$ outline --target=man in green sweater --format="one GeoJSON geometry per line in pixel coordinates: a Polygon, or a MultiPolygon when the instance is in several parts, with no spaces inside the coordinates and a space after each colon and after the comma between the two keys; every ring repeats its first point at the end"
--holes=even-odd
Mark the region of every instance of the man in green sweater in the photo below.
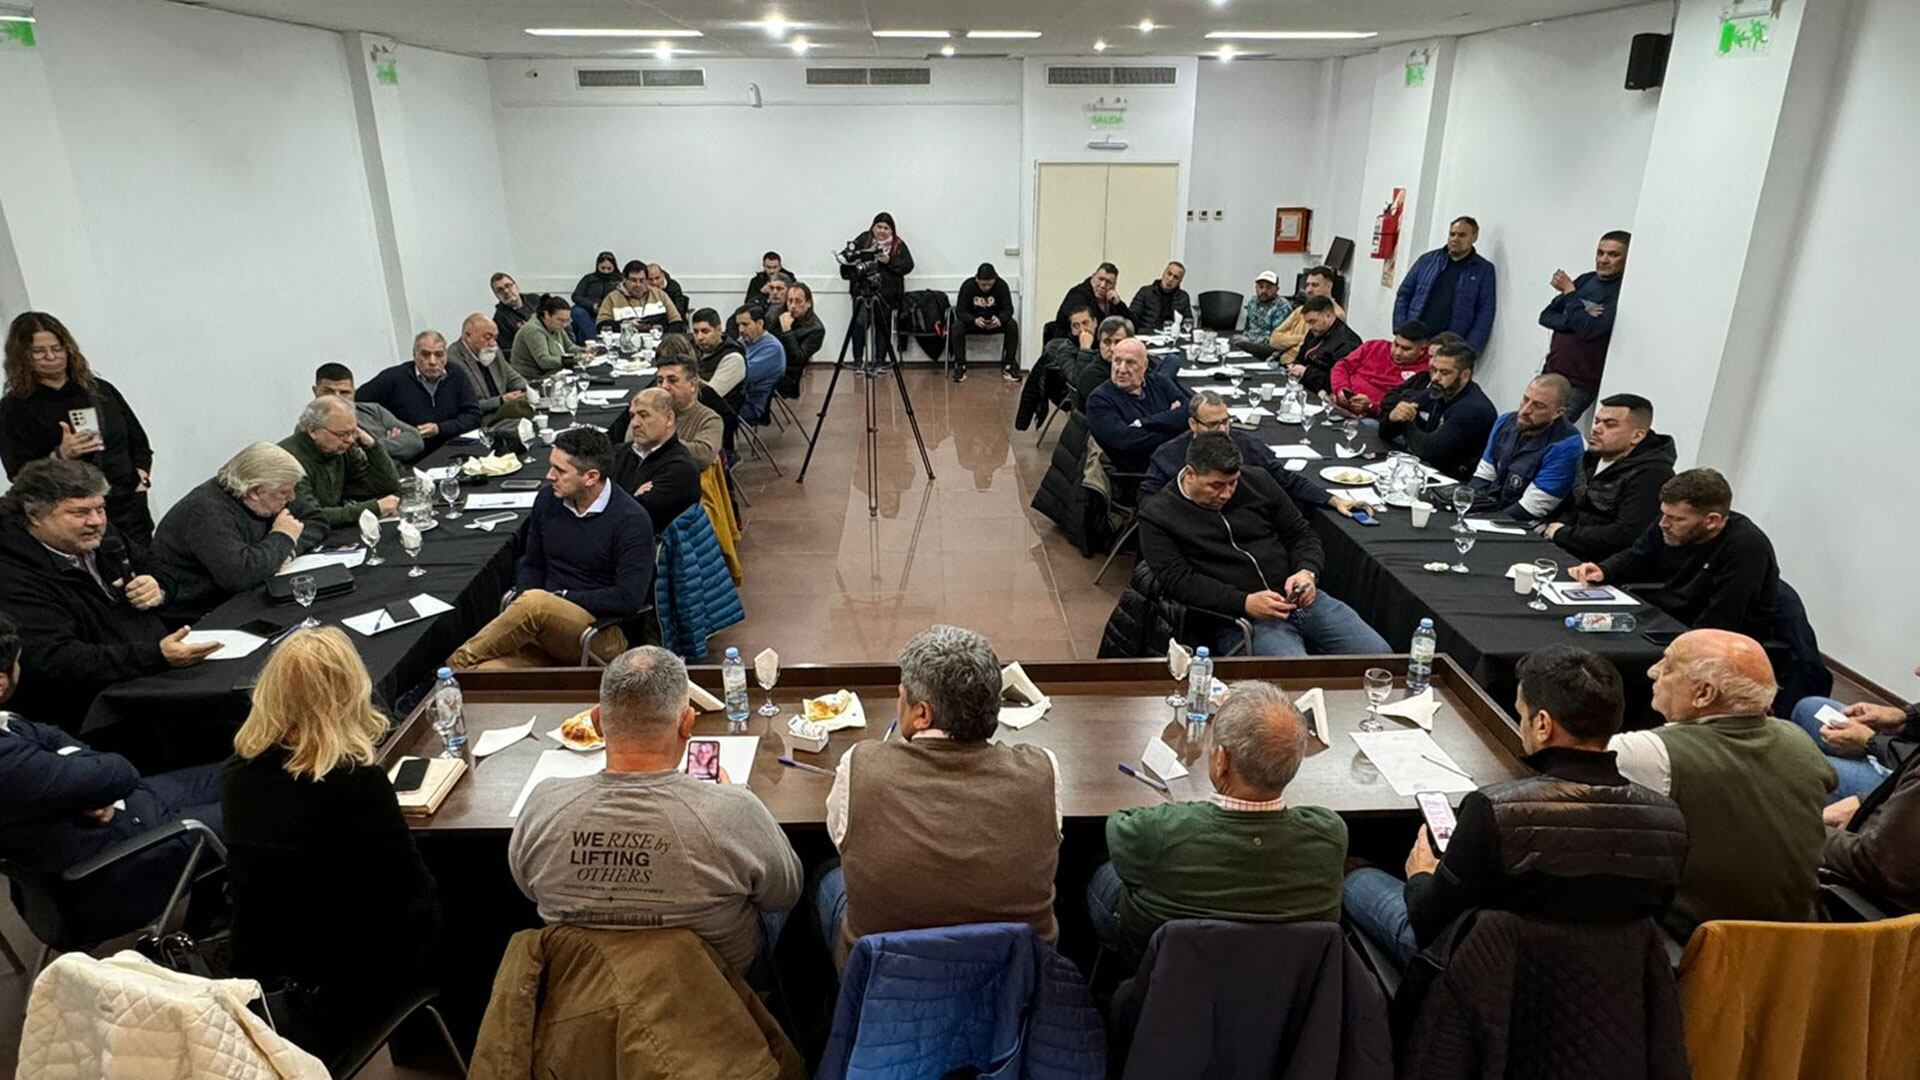
{"type": "Polygon", "coordinates": [[[319,507],[321,517],[330,529],[354,524],[364,510],[372,509],[378,517],[392,516],[397,509],[399,475],[386,450],[359,426],[352,404],[337,396],[329,394],[314,398],[302,411],[295,432],[278,444],[292,454],[306,471],[296,488],[296,500],[308,500],[319,507]]]}
{"type": "Polygon", "coordinates": [[[1620,773],[1633,782],[1676,800],[1685,818],[1690,842],[1678,893],[1663,925],[1683,942],[1701,922],[1717,919],[1804,921],[1813,919],[1825,832],[1821,813],[1836,782],[1835,772],[1803,732],[1790,723],[1767,715],[1777,689],[1769,660],[1758,641],[1726,630],[1695,630],[1677,637],[1650,671],[1653,709],[1668,721],[1661,728],[1617,734],[1610,742],[1620,773]]]}
{"type": "Polygon", "coordinates": [[[1100,942],[1136,963],[1153,933],[1162,923],[1176,919],[1209,918],[1251,922],[1338,921],[1348,831],[1333,811],[1317,806],[1287,806],[1283,791],[1297,773],[1306,749],[1307,727],[1288,699],[1269,682],[1235,682],[1213,722],[1213,748],[1206,767],[1215,793],[1210,801],[1170,803],[1121,811],[1109,817],[1106,829],[1111,862],[1097,870],[1087,890],[1091,919],[1100,942]]]}

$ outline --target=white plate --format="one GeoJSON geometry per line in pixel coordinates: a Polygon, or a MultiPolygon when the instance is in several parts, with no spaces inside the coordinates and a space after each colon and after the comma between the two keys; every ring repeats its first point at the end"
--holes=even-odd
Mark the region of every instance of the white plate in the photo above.
{"type": "Polygon", "coordinates": [[[1324,479],[1337,484],[1352,486],[1372,485],[1377,479],[1376,475],[1367,469],[1352,465],[1332,465],[1319,469],[1319,475],[1324,479]]]}

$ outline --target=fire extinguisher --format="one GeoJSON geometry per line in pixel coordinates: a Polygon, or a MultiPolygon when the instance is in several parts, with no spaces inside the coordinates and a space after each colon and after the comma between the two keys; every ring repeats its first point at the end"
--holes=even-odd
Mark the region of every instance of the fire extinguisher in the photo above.
{"type": "Polygon", "coordinates": [[[1397,197],[1375,218],[1371,259],[1383,260],[1392,258],[1397,246],[1399,223],[1402,203],[1397,197]]]}

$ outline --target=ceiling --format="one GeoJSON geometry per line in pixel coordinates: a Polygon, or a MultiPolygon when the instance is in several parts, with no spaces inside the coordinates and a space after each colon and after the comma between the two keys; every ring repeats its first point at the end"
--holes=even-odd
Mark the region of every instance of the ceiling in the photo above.
{"type": "Polygon", "coordinates": [[[1232,41],[1237,55],[1305,59],[1349,55],[1404,41],[1469,33],[1630,5],[1637,0],[411,0],[174,0],[200,6],[329,29],[378,33],[405,43],[475,56],[597,58],[651,55],[660,42],[655,38],[595,39],[531,36],[528,26],[699,30],[703,37],[669,41],[675,57],[793,57],[792,38],[809,41],[808,59],[923,58],[951,43],[957,57],[1095,55],[1095,41],[1104,38],[1107,56],[1215,54],[1222,42],[1204,37],[1209,30],[1375,30],[1377,38],[1340,41],[1232,41]],[[874,39],[872,30],[943,29],[955,32],[952,40],[874,39]],[[1041,30],[1043,37],[1029,40],[969,40],[960,32],[968,30],[1041,30]],[[775,13],[791,26],[778,37],[758,23],[775,13]],[[1144,17],[1157,24],[1150,34],[1136,28],[1144,17]]]}

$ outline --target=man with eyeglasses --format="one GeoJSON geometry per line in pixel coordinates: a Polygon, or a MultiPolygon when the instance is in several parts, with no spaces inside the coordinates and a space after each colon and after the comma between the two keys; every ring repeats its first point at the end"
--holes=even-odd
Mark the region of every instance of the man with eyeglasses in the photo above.
{"type": "Polygon", "coordinates": [[[296,499],[309,499],[319,507],[319,515],[331,529],[356,523],[363,511],[371,510],[381,518],[397,513],[399,475],[389,455],[359,424],[352,404],[337,396],[327,395],[314,398],[301,412],[295,432],[278,443],[299,461],[306,474],[296,485],[296,499]]]}
{"type": "Polygon", "coordinates": [[[490,287],[497,301],[496,309],[493,318],[497,327],[500,351],[510,356],[515,335],[522,325],[536,316],[535,306],[523,297],[513,277],[505,272],[496,272],[490,280],[490,287]]]}
{"type": "Polygon", "coordinates": [[[1154,452],[1145,478],[1140,485],[1140,496],[1143,500],[1174,481],[1184,467],[1188,447],[1194,438],[1210,433],[1227,435],[1242,454],[1245,467],[1263,470],[1301,507],[1329,507],[1347,517],[1360,504],[1333,495],[1302,473],[1290,472],[1265,444],[1248,432],[1233,429],[1231,415],[1224,399],[1214,390],[1200,390],[1189,401],[1188,418],[1189,432],[1173,439],[1154,452]]]}

